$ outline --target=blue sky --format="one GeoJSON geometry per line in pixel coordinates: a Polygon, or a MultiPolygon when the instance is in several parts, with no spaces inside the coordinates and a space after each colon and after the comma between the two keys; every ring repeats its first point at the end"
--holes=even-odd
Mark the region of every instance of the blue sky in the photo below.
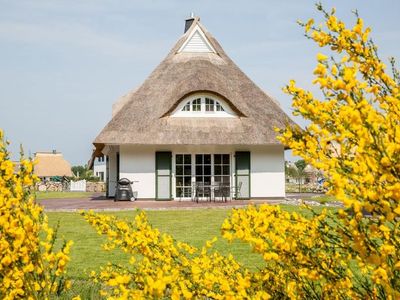
{"type": "MultiPolygon", "coordinates": [[[[165,56],[183,33],[184,20],[192,12],[199,16],[203,24],[218,40],[226,52],[249,77],[264,90],[279,101],[286,112],[290,115],[290,98],[282,93],[281,88],[291,79],[296,79],[300,86],[310,88],[316,53],[322,51],[304,37],[302,29],[295,23],[297,19],[319,18],[313,1],[298,0],[282,1],[199,1],[167,0],[135,1],[99,0],[71,1],[63,0],[0,0],[0,126],[12,143],[10,147],[15,159],[21,142],[27,154],[58,149],[73,164],[84,164],[89,159],[92,147],[91,143],[110,118],[112,103],[119,97],[140,85],[165,56]]],[[[338,16],[348,22],[355,21],[350,10],[357,9],[367,25],[373,28],[372,36],[379,47],[380,56],[386,60],[390,55],[400,58],[400,30],[398,24],[399,1],[367,1],[355,0],[351,1],[322,1],[326,8],[336,7],[338,16]]],[[[303,120],[295,119],[299,124],[304,124],[303,120]]]]}

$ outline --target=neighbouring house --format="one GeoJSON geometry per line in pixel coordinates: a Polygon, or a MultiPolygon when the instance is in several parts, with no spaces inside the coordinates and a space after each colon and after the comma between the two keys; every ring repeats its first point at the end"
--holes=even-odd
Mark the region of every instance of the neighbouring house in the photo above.
{"type": "Polygon", "coordinates": [[[42,181],[50,181],[55,179],[60,180],[58,179],[65,176],[69,177],[73,176],[71,169],[71,164],[63,157],[62,153],[53,150],[52,152],[35,152],[34,158],[37,162],[34,167],[34,174],[38,176],[42,181]]]}
{"type": "MultiPolygon", "coordinates": [[[[98,157],[96,157],[93,161],[93,172],[94,176],[98,177],[101,182],[104,182],[106,178],[106,162],[105,157],[106,156],[102,155],[98,157]]],[[[90,168],[90,165],[89,166],[90,168]]]]}
{"type": "Polygon", "coordinates": [[[312,166],[308,164],[304,169],[305,178],[304,183],[307,184],[317,184],[320,176],[319,175],[320,172],[315,168],[312,166]]]}
{"type": "Polygon", "coordinates": [[[293,184],[297,184],[299,180],[299,179],[294,176],[293,175],[290,171],[290,169],[294,169],[293,168],[297,169],[297,167],[294,162],[290,161],[285,161],[285,172],[286,170],[285,177],[286,183],[293,184]]]}
{"type": "Polygon", "coordinates": [[[217,41],[200,22],[198,16],[186,20],[184,33],[166,57],[150,75],[141,86],[119,99],[113,106],[112,118],[96,138],[93,143],[95,147],[94,156],[106,156],[107,196],[114,197],[117,179],[128,178],[134,182],[133,187],[139,199],[155,199],[160,200],[190,198],[192,190],[193,183],[212,184],[222,182],[232,187],[241,187],[237,197],[242,199],[278,197],[285,197],[284,146],[276,140],[275,127],[282,128],[289,124],[294,124],[276,101],[269,96],[247,77],[227,55],[217,41]]]}

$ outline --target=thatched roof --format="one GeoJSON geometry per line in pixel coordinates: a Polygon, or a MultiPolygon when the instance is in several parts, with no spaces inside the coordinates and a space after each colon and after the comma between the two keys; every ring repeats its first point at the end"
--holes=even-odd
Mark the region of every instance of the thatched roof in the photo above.
{"type": "Polygon", "coordinates": [[[167,56],[140,87],[124,96],[118,103],[117,112],[93,142],[97,149],[107,144],[141,144],[164,145],[182,144],[191,145],[214,145],[218,144],[243,145],[259,145],[278,144],[274,127],[282,128],[289,123],[294,124],[277,103],[266,94],[247,77],[225,53],[217,41],[199,22],[197,17],[189,29],[178,41],[167,56]],[[180,118],[170,117],[171,112],[185,97],[195,92],[208,92],[216,94],[223,99],[238,116],[237,118],[180,118]],[[181,47],[194,29],[197,24],[217,53],[177,52],[181,47]]]}
{"type": "Polygon", "coordinates": [[[49,152],[36,152],[35,155],[35,159],[37,163],[34,167],[34,173],[39,177],[63,176],[72,176],[71,166],[69,162],[64,159],[62,153],[56,152],[57,153],[49,152]]]}

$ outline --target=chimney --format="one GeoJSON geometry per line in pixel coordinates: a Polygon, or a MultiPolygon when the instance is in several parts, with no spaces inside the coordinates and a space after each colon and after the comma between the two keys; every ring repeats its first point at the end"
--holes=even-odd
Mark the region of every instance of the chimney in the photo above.
{"type": "Polygon", "coordinates": [[[193,11],[190,15],[190,18],[186,19],[185,22],[185,26],[184,33],[188,32],[187,31],[191,26],[195,18],[194,19],[194,14],[193,11]]]}

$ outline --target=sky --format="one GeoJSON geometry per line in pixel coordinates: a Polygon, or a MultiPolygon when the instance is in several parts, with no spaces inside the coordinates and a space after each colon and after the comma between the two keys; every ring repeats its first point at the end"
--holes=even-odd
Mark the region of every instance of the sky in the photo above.
{"type": "MultiPolygon", "coordinates": [[[[19,148],[21,143],[27,155],[32,155],[38,151],[60,150],[72,165],[85,164],[90,158],[93,140],[110,119],[112,104],[121,96],[139,86],[168,53],[183,33],[185,19],[193,12],[200,17],[202,23],[220,43],[226,52],[233,60],[256,84],[279,102],[286,113],[291,116],[291,99],[281,91],[291,78],[296,80],[299,86],[313,90],[311,83],[316,54],[324,51],[305,38],[302,29],[296,24],[296,20],[321,19],[312,1],[300,0],[239,1],[235,0],[203,1],[181,0],[150,0],[146,1],[90,0],[81,1],[61,0],[0,0],[0,126],[11,143],[9,147],[14,159],[18,158],[19,148]]],[[[372,37],[379,48],[379,55],[386,61],[389,56],[400,57],[400,28],[398,24],[399,0],[364,1],[360,0],[344,1],[321,1],[327,9],[335,7],[338,16],[347,23],[353,24],[355,20],[351,11],[357,9],[365,24],[372,27],[372,37]]],[[[302,127],[306,124],[304,120],[293,117],[302,127]]],[[[295,160],[287,151],[286,159],[295,160]]]]}

